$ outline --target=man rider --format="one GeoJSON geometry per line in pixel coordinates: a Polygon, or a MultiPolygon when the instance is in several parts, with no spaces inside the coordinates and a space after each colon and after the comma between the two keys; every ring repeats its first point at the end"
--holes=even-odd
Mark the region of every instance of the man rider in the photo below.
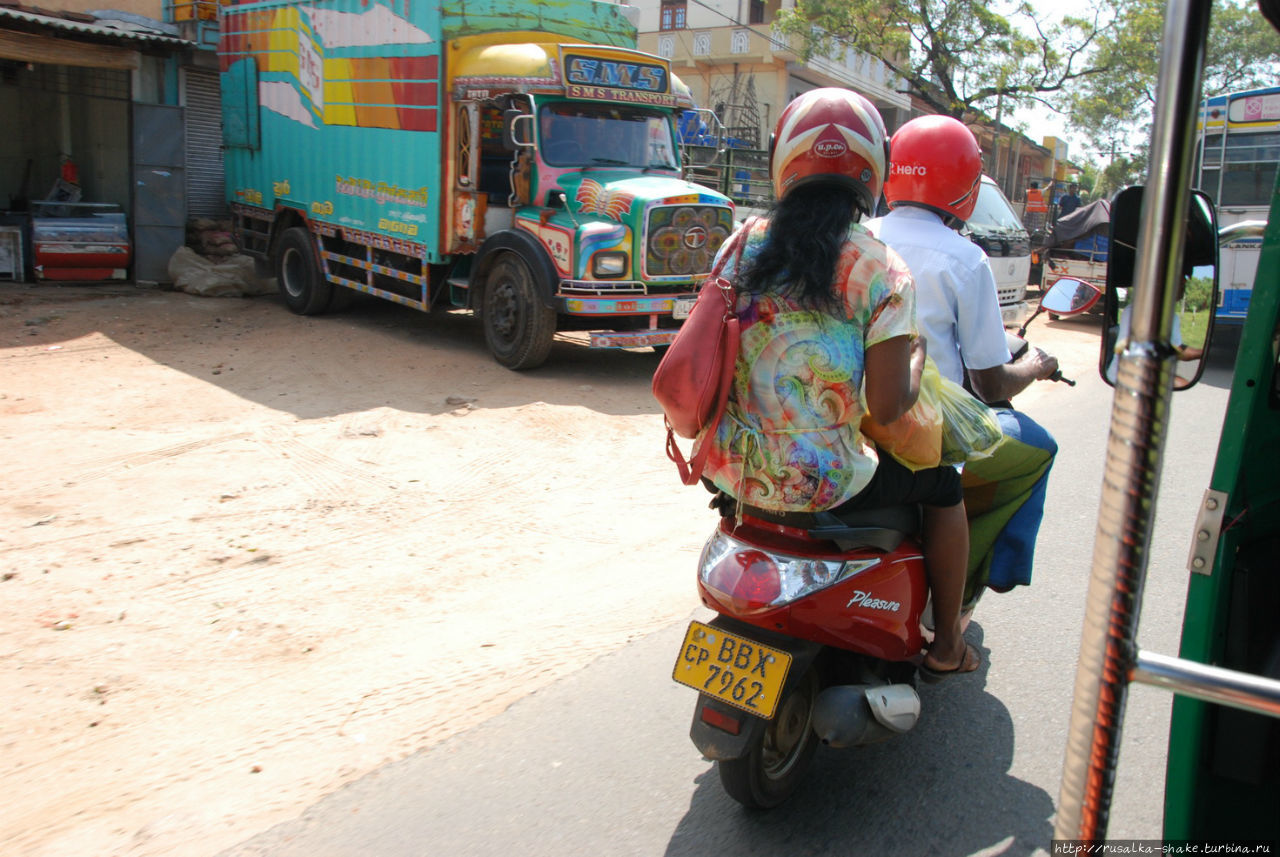
{"type": "MultiPolygon", "coordinates": [[[[866,226],[905,260],[917,285],[918,325],[940,373],[961,384],[967,377],[977,397],[989,403],[1004,403],[1036,380],[1049,378],[1058,368],[1057,359],[1031,346],[1015,360],[1011,358],[1001,317],[995,281],[983,250],[957,232],[976,207],[982,172],[981,153],[973,134],[959,120],[943,116],[925,116],[907,122],[893,135],[890,145],[891,167],[883,192],[891,212],[866,226]]],[[[1004,406],[996,411],[1006,438],[991,457],[967,463],[964,468],[965,502],[970,524],[970,549],[966,603],[971,607],[984,584],[1001,591],[1030,582],[1035,539],[1042,517],[1048,474],[1058,447],[1049,433],[1024,414],[1004,406]]]]}
{"type": "Polygon", "coordinates": [[[1069,215],[1078,209],[1081,205],[1081,201],[1078,195],[1078,183],[1074,182],[1069,184],[1067,193],[1062,195],[1059,200],[1058,217],[1060,219],[1069,215]]]}

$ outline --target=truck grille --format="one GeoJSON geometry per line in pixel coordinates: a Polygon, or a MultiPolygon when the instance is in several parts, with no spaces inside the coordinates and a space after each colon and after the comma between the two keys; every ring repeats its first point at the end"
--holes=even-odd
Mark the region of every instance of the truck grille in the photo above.
{"type": "Polygon", "coordinates": [[[731,209],[717,206],[680,205],[655,207],[649,213],[645,236],[644,273],[647,278],[688,278],[708,271],[717,251],[731,233],[733,226],[731,209]]]}
{"type": "Polygon", "coordinates": [[[1018,287],[999,288],[997,289],[998,295],[998,301],[1000,305],[1004,305],[1017,302],[1022,300],[1025,293],[1025,287],[1018,287]]]}

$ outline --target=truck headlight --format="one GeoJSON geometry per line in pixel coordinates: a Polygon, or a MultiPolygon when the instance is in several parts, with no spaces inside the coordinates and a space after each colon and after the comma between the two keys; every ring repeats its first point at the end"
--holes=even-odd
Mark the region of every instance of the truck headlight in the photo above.
{"type": "Polygon", "coordinates": [[[602,278],[615,278],[623,276],[626,271],[628,258],[626,253],[613,251],[598,253],[593,257],[592,268],[593,277],[602,278]]]}

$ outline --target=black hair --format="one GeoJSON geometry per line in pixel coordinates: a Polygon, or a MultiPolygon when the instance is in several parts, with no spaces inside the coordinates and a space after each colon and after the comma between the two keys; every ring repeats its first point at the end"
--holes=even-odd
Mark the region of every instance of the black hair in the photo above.
{"type": "Polygon", "coordinates": [[[812,183],[795,188],[779,201],[770,214],[768,235],[763,247],[739,279],[738,289],[753,294],[775,293],[791,295],[799,302],[813,308],[829,309],[837,305],[833,284],[838,260],[850,226],[859,217],[860,210],[854,190],[832,183],[812,183]]]}

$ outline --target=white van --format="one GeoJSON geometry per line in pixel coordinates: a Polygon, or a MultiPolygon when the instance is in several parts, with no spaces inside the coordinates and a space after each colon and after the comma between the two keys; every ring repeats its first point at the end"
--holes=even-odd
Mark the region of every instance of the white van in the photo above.
{"type": "Polygon", "coordinates": [[[996,282],[1003,323],[1007,327],[1020,325],[1026,314],[1026,289],[1031,263],[1030,235],[997,184],[990,178],[983,175],[977,203],[962,232],[982,248],[987,255],[996,282]]]}

